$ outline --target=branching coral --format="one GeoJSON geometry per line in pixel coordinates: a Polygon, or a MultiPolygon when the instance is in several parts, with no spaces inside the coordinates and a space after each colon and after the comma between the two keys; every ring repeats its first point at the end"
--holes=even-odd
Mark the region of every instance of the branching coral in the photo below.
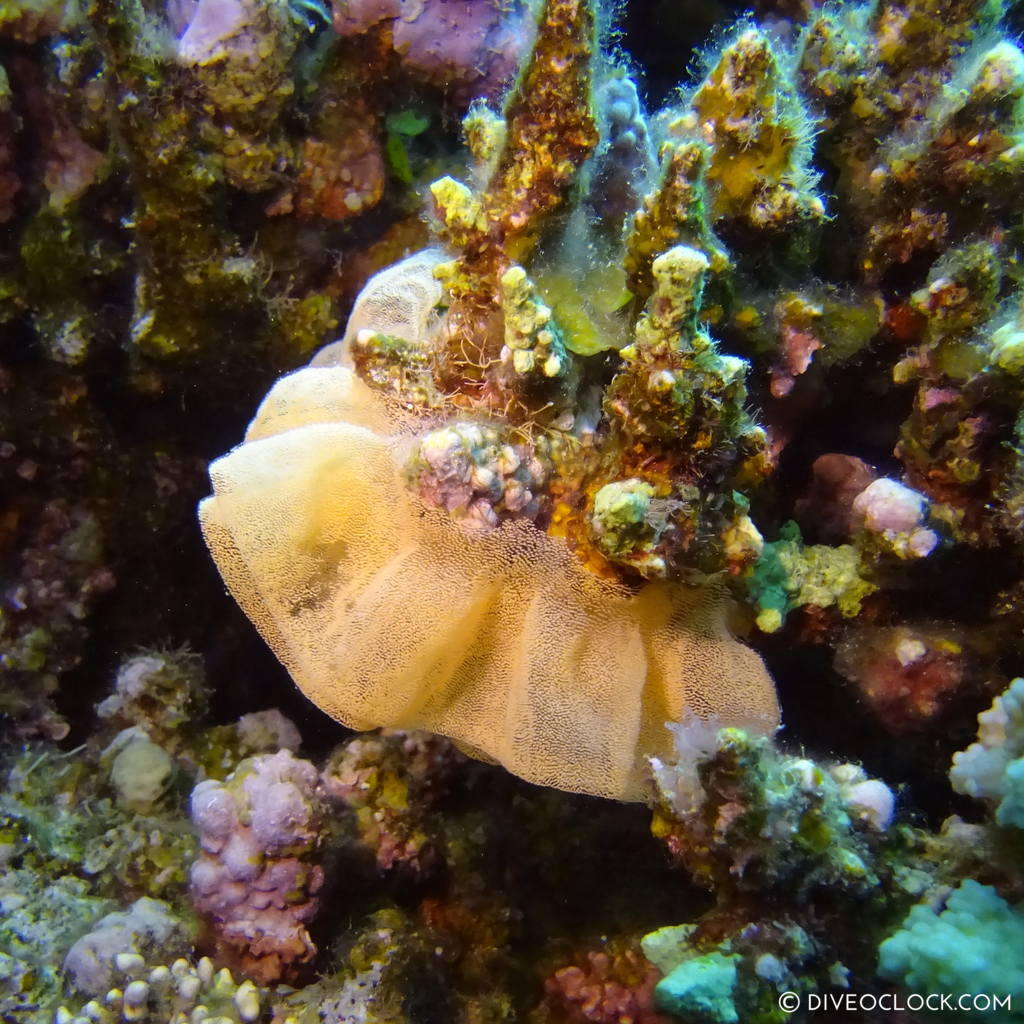
{"type": "MultiPolygon", "coordinates": [[[[1011,951],[1016,950],[1024,939],[1024,915],[1007,904],[992,888],[967,879],[953,892],[940,911],[924,904],[912,908],[901,929],[882,942],[879,949],[879,972],[885,977],[900,981],[910,990],[954,992],[966,997],[967,1009],[981,1011],[967,1014],[974,1019],[984,1019],[984,1003],[970,1001],[970,995],[996,993],[1012,1002],[1024,993],[1024,974],[1011,951]]],[[[1019,1016],[1011,1011],[1005,1020],[1017,1020],[1019,1016]]]]}
{"type": "Polygon", "coordinates": [[[957,792],[988,801],[995,806],[995,820],[1000,825],[1024,828],[1024,680],[1015,679],[1003,694],[995,699],[991,708],[978,716],[978,741],[955,755],[950,772],[950,781],[957,792]]]}

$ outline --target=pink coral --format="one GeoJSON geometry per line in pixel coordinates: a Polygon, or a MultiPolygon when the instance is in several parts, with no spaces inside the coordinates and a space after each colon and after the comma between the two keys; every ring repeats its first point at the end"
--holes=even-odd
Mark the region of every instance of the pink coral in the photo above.
{"type": "Polygon", "coordinates": [[[286,749],[277,753],[244,760],[224,783],[208,780],[197,785],[191,796],[191,816],[200,836],[202,853],[191,870],[191,894],[196,909],[208,919],[216,938],[219,956],[263,985],[294,978],[317,952],[305,925],[315,914],[324,871],[315,861],[322,828],[316,769],[309,762],[297,759],[286,749]]]}
{"type": "Polygon", "coordinates": [[[471,528],[490,529],[510,518],[527,518],[537,522],[548,513],[548,503],[542,490],[549,473],[544,463],[545,452],[533,444],[510,444],[494,427],[473,423],[458,422],[431,432],[421,439],[411,466],[416,491],[430,507],[441,508],[461,519],[471,528]]]}
{"type": "Polygon", "coordinates": [[[885,549],[901,558],[922,558],[930,554],[938,543],[938,534],[924,526],[930,504],[923,495],[893,480],[883,478],[874,481],[855,498],[852,508],[855,521],[880,541],[885,549]]]}
{"type": "Polygon", "coordinates": [[[589,952],[581,965],[570,965],[557,971],[544,983],[549,999],[558,1004],[572,1021],[600,1024],[667,1024],[667,1020],[653,1011],[653,991],[661,976],[657,968],[631,949],[616,955],[603,952],[589,952]]]}

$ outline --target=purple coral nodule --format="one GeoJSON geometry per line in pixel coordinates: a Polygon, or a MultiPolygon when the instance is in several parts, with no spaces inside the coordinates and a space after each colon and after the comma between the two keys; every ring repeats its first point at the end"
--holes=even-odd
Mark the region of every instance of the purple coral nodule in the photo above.
{"type": "Polygon", "coordinates": [[[259,983],[266,984],[295,979],[318,952],[305,926],[318,910],[318,893],[323,883],[323,870],[316,861],[322,826],[317,772],[311,763],[297,759],[286,749],[243,761],[224,782],[206,780],[194,788],[190,811],[204,850],[191,869],[191,894],[194,906],[206,918],[215,937],[218,955],[259,983]]]}

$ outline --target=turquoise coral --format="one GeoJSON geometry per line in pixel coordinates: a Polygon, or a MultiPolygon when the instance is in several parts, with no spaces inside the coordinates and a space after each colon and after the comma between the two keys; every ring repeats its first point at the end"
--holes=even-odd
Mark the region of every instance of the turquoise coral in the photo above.
{"type": "Polygon", "coordinates": [[[862,601],[876,589],[875,584],[864,578],[860,552],[851,544],[832,547],[821,545],[804,546],[798,525],[790,522],[781,529],[779,539],[765,544],[760,558],[748,572],[747,585],[758,610],[757,623],[762,632],[773,633],[780,629],[790,612],[805,605],[823,608],[836,607],[842,616],[851,617],[859,613],[862,601]]]}
{"type": "Polygon", "coordinates": [[[900,982],[909,990],[922,993],[940,992],[968,997],[964,1015],[970,1019],[1012,1022],[1023,1018],[1013,1004],[1024,998],[1024,976],[1017,953],[1024,941],[1024,915],[1006,903],[992,888],[967,878],[950,896],[940,911],[924,904],[912,908],[901,929],[883,941],[879,948],[879,971],[883,976],[900,982]],[[970,1001],[970,996],[1009,998],[993,1012],[990,1003],[970,1001]]]}
{"type": "Polygon", "coordinates": [[[716,952],[692,957],[673,968],[658,984],[655,990],[655,1004],[658,1009],[670,1013],[680,1019],[702,1024],[735,1024],[739,1019],[735,1006],[736,966],[737,957],[716,952]]]}
{"type": "Polygon", "coordinates": [[[995,811],[995,820],[999,825],[1024,828],[1024,679],[1017,678],[993,702],[991,708],[978,716],[978,741],[954,756],[950,772],[950,781],[956,791],[991,803],[995,811]]]}

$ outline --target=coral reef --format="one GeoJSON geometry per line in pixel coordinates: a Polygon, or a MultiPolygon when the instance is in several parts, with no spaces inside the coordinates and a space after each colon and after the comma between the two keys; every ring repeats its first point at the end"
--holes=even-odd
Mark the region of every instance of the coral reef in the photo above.
{"type": "MultiPolygon", "coordinates": [[[[761,544],[738,486],[757,483],[767,470],[765,435],[744,409],[746,362],[723,354],[697,321],[709,260],[700,250],[676,244],[650,260],[652,292],[603,397],[605,425],[595,430],[601,394],[583,383],[587,370],[522,264],[543,241],[599,140],[591,97],[596,51],[594,13],[588,5],[550,0],[540,11],[534,48],[505,104],[503,129],[485,132],[481,108],[469,116],[482,186],[475,189],[446,176],[432,186],[439,238],[457,255],[432,268],[445,290],[443,315],[425,276],[433,256],[423,253],[373,280],[358,301],[341,348],[316,360],[324,369],[287,377],[267,399],[247,435],[249,446],[214,466],[215,493],[202,509],[205,536],[232,589],[308,692],[346,723],[432,727],[534,781],[635,798],[642,758],[664,746],[661,721],[688,706],[715,711],[747,727],[772,728],[775,703],[714,619],[717,589],[694,590],[679,583],[686,570],[738,572],[756,558],[761,544]],[[461,582],[467,617],[455,648],[448,621],[438,621],[435,639],[417,631],[394,670],[380,656],[364,653],[359,668],[310,656],[306,629],[291,611],[296,573],[322,574],[317,550],[339,546],[364,565],[344,571],[353,580],[408,564],[407,545],[417,535],[424,570],[461,582]],[[559,621],[584,636],[566,668],[580,692],[577,707],[633,704],[623,735],[636,738],[633,751],[610,740],[608,711],[580,716],[573,728],[592,735],[585,750],[540,732],[537,708],[565,698],[548,697],[550,667],[537,661],[559,621]],[[342,515],[341,504],[309,534],[282,537],[294,580],[284,582],[272,567],[282,557],[253,532],[253,517],[277,516],[283,494],[309,504],[296,488],[317,479],[316,503],[332,486],[346,494],[347,508],[390,507],[395,520],[378,519],[373,537],[342,515]],[[720,640],[692,660],[687,687],[657,663],[682,651],[689,635],[714,631],[720,640]],[[271,484],[260,470],[265,446],[291,448],[289,463],[310,468],[271,484]],[[352,701],[347,679],[371,660],[379,665],[377,691],[352,701]],[[703,681],[722,656],[733,662],[733,692],[712,697],[703,681]],[[452,531],[437,517],[425,517],[393,481],[399,459],[412,494],[465,529],[452,531]],[[523,616],[516,592],[544,578],[546,612],[523,616]],[[294,427],[316,421],[336,431],[330,454],[294,427]],[[610,694],[648,680],[663,692],[645,698],[643,708],[610,694]],[[509,675],[509,645],[532,647],[526,679],[509,675]],[[602,651],[599,675],[586,665],[599,634],[614,635],[619,652],[602,651]],[[621,662],[624,651],[655,642],[663,649],[638,668],[621,662]],[[486,724],[506,698],[513,736],[486,724]],[[435,642],[450,647],[444,663],[416,668],[435,642]],[[350,479],[333,453],[345,444],[362,479],[350,479]],[[403,686],[424,688],[415,700],[390,694],[392,671],[403,686]],[[634,592],[636,574],[673,583],[634,592]],[[486,579],[498,566],[508,566],[497,593],[486,579]],[[415,290],[394,301],[398,281],[412,279],[415,290]],[[330,458],[336,483],[311,465],[330,458]],[[474,628],[493,633],[485,645],[474,641],[474,628]],[[268,483],[277,496],[271,506],[263,499],[268,483]],[[565,564],[572,551],[587,568],[565,564]]],[[[389,585],[398,616],[424,629],[423,610],[398,604],[407,596],[393,579],[389,585]]],[[[349,604],[348,628],[358,634],[365,613],[349,604]]]]}
{"type": "Polygon", "coordinates": [[[358,727],[415,726],[444,733],[471,752],[482,752],[530,781],[629,799],[639,799],[645,756],[667,745],[663,722],[689,704],[756,728],[772,728],[777,710],[771,684],[757,657],[728,633],[722,590],[656,584],[638,596],[589,574],[560,543],[521,518],[484,533],[415,501],[396,455],[407,452],[419,419],[403,422],[367,386],[343,367],[307,369],[284,379],[264,403],[246,444],[214,466],[217,493],[201,507],[204,532],[233,591],[306,691],[329,712],[358,727]],[[384,637],[374,627],[377,615],[386,615],[396,628],[384,637]],[[449,594],[447,605],[438,607],[430,579],[449,594]],[[326,551],[335,552],[331,580],[323,583],[326,551]],[[726,693],[716,686],[722,673],[735,681],[726,693]],[[573,646],[563,643],[566,628],[580,637],[573,646]],[[312,445],[305,424],[319,423],[312,445]],[[308,481],[317,480],[317,496],[310,501],[308,481]],[[283,453],[268,461],[267,449],[283,453]]]}
{"type": "Polygon", "coordinates": [[[696,49],[720,5],[579,0],[13,0],[0,7],[0,1016],[14,1024],[299,1024],[803,1022],[839,1006],[868,1022],[898,998],[916,1020],[912,994],[965,993],[964,1019],[1017,1019],[1020,1009],[978,1000],[1023,995],[1016,962],[1024,900],[1024,291],[1024,69],[1020,9],[997,0],[763,0],[696,49]]]}

